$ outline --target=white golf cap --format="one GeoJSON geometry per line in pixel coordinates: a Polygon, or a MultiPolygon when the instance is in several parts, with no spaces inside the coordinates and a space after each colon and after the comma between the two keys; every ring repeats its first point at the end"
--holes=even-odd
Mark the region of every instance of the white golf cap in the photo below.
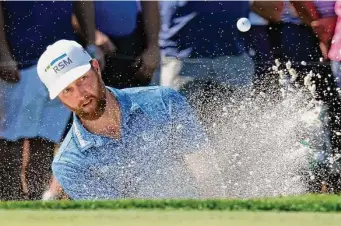
{"type": "Polygon", "coordinates": [[[81,45],[74,41],[66,40],[60,40],[47,47],[46,51],[42,54],[38,62],[37,67],[38,75],[47,88],[49,92],[50,98],[53,99],[57,97],[59,93],[73,82],[82,76],[90,70],[91,66],[90,61],[92,58],[88,53],[81,45]]]}

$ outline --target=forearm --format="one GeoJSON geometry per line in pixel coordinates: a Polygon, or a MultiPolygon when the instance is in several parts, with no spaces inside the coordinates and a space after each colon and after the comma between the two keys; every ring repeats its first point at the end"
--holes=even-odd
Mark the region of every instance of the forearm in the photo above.
{"type": "Polygon", "coordinates": [[[251,7],[252,11],[256,13],[265,19],[272,22],[280,22],[281,18],[281,14],[283,10],[284,4],[282,1],[253,1],[251,7]]]}
{"type": "Polygon", "coordinates": [[[95,33],[96,29],[95,20],[94,3],[91,1],[75,1],[74,4],[74,14],[76,18],[73,22],[75,26],[76,24],[79,31],[83,36],[87,45],[96,43],[95,42],[95,33]]]}
{"type": "Polygon", "coordinates": [[[82,39],[85,39],[85,37],[82,31],[77,18],[75,14],[74,15],[73,13],[71,22],[75,33],[79,35],[82,39]]]}
{"type": "Polygon", "coordinates": [[[292,4],[301,20],[307,25],[310,26],[313,21],[318,20],[320,16],[319,15],[317,11],[313,1],[290,1],[291,5],[292,4]]]}
{"type": "Polygon", "coordinates": [[[158,47],[158,39],[160,28],[160,18],[158,1],[141,1],[142,13],[142,18],[145,30],[147,41],[147,46],[150,47],[158,47]]]}
{"type": "Polygon", "coordinates": [[[4,18],[3,3],[0,3],[0,61],[4,61],[6,62],[9,60],[7,59],[12,59],[12,58],[9,46],[6,38],[5,29],[4,18]]]}

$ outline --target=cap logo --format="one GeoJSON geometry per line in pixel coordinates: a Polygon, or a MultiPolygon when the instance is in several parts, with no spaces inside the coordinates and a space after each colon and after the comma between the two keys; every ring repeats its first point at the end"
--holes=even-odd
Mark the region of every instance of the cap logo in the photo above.
{"type": "Polygon", "coordinates": [[[63,59],[68,55],[65,53],[63,54],[51,61],[51,63],[45,68],[45,72],[47,72],[50,68],[54,68],[53,69],[56,74],[61,70],[65,68],[67,66],[73,63],[71,59],[68,57],[67,59],[63,59]]]}

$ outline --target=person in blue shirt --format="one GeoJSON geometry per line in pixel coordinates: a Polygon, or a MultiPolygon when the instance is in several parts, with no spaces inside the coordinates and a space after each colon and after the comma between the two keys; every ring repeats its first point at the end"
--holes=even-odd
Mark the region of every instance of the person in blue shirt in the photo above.
{"type": "Polygon", "coordinates": [[[39,60],[37,69],[39,77],[46,86],[52,99],[58,97],[62,103],[74,112],[73,124],[53,162],[53,171],[59,183],[68,196],[73,200],[117,199],[124,198],[182,198],[219,197],[224,196],[224,188],[220,173],[203,129],[183,96],[172,89],[163,87],[145,87],[121,89],[117,89],[105,86],[97,60],[91,58],[83,48],[77,42],[66,40],[61,40],[48,47],[39,60]]]}

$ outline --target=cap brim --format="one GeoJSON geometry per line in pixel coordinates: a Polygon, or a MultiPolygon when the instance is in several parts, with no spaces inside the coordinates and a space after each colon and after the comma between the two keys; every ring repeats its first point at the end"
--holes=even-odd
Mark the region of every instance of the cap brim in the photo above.
{"type": "Polygon", "coordinates": [[[51,99],[55,99],[59,94],[61,92],[72,83],[76,80],[81,77],[90,70],[91,67],[90,62],[89,64],[80,66],[72,69],[66,73],[61,76],[49,90],[50,98],[51,99]]]}

